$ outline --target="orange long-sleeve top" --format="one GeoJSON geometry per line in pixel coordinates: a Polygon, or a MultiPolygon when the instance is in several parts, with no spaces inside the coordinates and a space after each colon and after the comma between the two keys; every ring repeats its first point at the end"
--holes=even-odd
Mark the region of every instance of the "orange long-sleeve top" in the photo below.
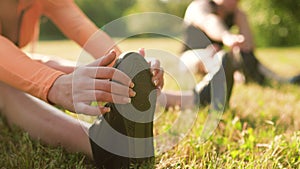
{"type": "MultiPolygon", "coordinates": [[[[72,0],[19,0],[18,9],[17,9],[20,21],[18,40],[18,45],[16,45],[7,38],[2,36],[1,25],[0,26],[0,81],[46,101],[49,90],[58,77],[65,73],[53,69],[39,62],[31,60],[20,48],[24,47],[29,43],[34,40],[38,33],[39,18],[44,15],[52,20],[63,33],[69,38],[77,42],[80,46],[84,46],[87,41],[98,29],[82,12],[72,0]]],[[[90,45],[86,48],[91,54],[98,55],[103,55],[103,51],[96,51],[97,47],[94,45],[90,45]]],[[[111,44],[99,43],[96,45],[102,45],[104,49],[111,48],[111,44]]],[[[109,38],[105,33],[102,38],[109,38]]]]}

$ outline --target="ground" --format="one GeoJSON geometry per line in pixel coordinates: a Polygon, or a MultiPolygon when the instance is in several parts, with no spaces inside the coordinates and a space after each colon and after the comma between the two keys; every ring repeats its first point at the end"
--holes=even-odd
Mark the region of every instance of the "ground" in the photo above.
{"type": "MultiPolygon", "coordinates": [[[[204,108],[197,112],[198,117],[189,133],[174,147],[170,150],[156,157],[156,168],[267,168],[300,168],[300,117],[299,113],[300,107],[300,95],[298,86],[290,85],[282,85],[271,82],[270,86],[263,87],[253,84],[238,84],[234,86],[232,98],[230,102],[230,108],[225,111],[217,128],[209,139],[205,143],[201,142],[200,138],[203,125],[208,114],[208,109],[204,108]]],[[[63,148],[51,147],[44,145],[36,140],[31,140],[28,134],[15,127],[13,128],[8,128],[3,117],[0,120],[0,168],[93,168],[93,163],[82,154],[78,153],[68,153],[63,148]]],[[[295,47],[291,48],[273,48],[257,49],[256,53],[261,61],[277,73],[287,76],[291,76],[300,71],[300,47],[295,47]]],[[[36,52],[54,55],[59,55],[67,59],[76,60],[80,54],[80,48],[72,42],[68,41],[44,41],[37,44],[36,52]]],[[[134,50],[140,47],[161,49],[175,53],[179,53],[181,44],[177,41],[168,39],[132,39],[120,42],[121,50],[134,50]]],[[[159,119],[155,123],[155,134],[168,130],[180,113],[187,113],[176,109],[169,109],[161,113],[159,119]]],[[[167,82],[166,88],[170,87],[171,84],[167,82]]],[[[24,50],[29,51],[30,47],[24,50]]]]}

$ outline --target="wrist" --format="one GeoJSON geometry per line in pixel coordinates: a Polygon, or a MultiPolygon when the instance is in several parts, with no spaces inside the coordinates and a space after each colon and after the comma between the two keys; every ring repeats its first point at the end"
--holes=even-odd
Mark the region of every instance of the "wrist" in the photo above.
{"type": "Polygon", "coordinates": [[[55,105],[58,104],[58,100],[59,96],[58,96],[61,91],[65,91],[63,90],[61,90],[61,86],[62,86],[61,84],[63,81],[65,75],[62,75],[58,77],[54,82],[50,88],[48,92],[47,99],[47,101],[51,104],[55,105]]]}

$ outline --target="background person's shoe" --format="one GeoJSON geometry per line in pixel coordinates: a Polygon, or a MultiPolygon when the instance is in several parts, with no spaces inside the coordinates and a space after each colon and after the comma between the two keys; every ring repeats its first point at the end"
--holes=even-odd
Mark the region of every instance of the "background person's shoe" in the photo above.
{"type": "Polygon", "coordinates": [[[262,73],[262,72],[259,71],[259,66],[258,68],[259,62],[255,56],[254,56],[253,52],[242,52],[241,50],[240,54],[241,54],[243,64],[242,65],[242,69],[246,78],[246,82],[252,81],[264,86],[266,78],[265,77],[262,73]]]}
{"type": "Polygon", "coordinates": [[[296,75],[298,76],[294,76],[294,77],[290,79],[290,83],[295,84],[296,84],[300,85],[300,75],[296,75]]]}
{"type": "Polygon", "coordinates": [[[92,148],[94,161],[95,161],[98,168],[127,168],[132,167],[136,168],[144,166],[148,168],[153,168],[154,164],[153,126],[153,121],[156,103],[156,89],[152,82],[152,76],[149,70],[149,65],[142,56],[137,53],[132,52],[123,54],[121,58],[116,63],[114,67],[126,73],[132,80],[135,85],[133,89],[136,93],[136,95],[132,100],[131,104],[117,104],[109,103],[105,106],[111,107],[111,112],[107,113],[99,118],[89,130],[91,146],[92,148]]]}

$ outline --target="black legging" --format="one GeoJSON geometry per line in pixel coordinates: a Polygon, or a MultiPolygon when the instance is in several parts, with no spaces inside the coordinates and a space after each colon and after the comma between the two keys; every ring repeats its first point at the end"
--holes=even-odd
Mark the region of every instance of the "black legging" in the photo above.
{"type": "Polygon", "coordinates": [[[227,106],[230,99],[234,82],[233,75],[234,71],[233,67],[232,62],[228,54],[225,54],[225,56],[223,56],[222,62],[223,70],[222,67],[220,69],[214,76],[207,86],[206,86],[197,94],[196,95],[196,102],[201,105],[207,105],[211,103],[211,96],[215,97],[214,98],[214,101],[216,101],[216,104],[221,104],[219,105],[227,106]],[[216,83],[224,82],[223,83],[221,87],[225,87],[223,88],[216,88],[216,86],[221,86],[219,85],[210,85],[215,82],[216,83]],[[211,93],[211,89],[213,86],[214,93],[211,93]],[[225,75],[225,82],[224,79],[224,73],[225,75]],[[225,97],[223,98],[217,98],[219,97],[225,97]],[[224,101],[226,105],[223,105],[224,101]],[[225,83],[226,80],[226,85],[225,83]]]}
{"type": "Polygon", "coordinates": [[[265,81],[265,75],[264,75],[260,72],[258,67],[259,63],[259,62],[255,56],[254,55],[253,51],[249,52],[242,52],[240,53],[243,60],[242,67],[242,69],[246,78],[246,82],[252,81],[257,83],[263,85],[265,81]]]}

